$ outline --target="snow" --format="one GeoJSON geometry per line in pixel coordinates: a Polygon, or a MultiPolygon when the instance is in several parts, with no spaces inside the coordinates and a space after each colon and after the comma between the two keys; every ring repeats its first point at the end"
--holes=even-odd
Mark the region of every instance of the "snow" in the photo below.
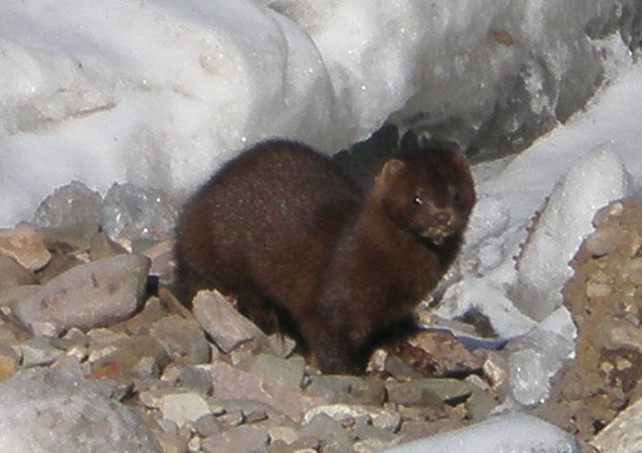
{"type": "MultiPolygon", "coordinates": [[[[88,186],[80,190],[91,202],[113,190],[111,209],[117,213],[122,194],[130,192],[133,205],[149,199],[151,216],[163,209],[153,189],[137,189],[128,183],[164,189],[173,196],[183,197],[224,162],[249,145],[273,135],[298,139],[328,153],[365,138],[389,119],[405,126],[421,126],[453,138],[478,156],[498,154],[492,150],[525,146],[554,125],[558,126],[515,157],[478,165],[474,169],[479,197],[459,262],[450,274],[436,315],[452,319],[473,308],[487,315],[501,342],[512,340],[520,345],[510,360],[512,397],[504,409],[519,409],[546,399],[549,379],[573,352],[574,324],[560,302],[559,290],[570,272],[567,262],[591,228],[593,212],[610,200],[635,193],[642,179],[640,113],[642,102],[642,68],[626,46],[635,30],[617,28],[633,2],[610,0],[499,0],[491,6],[483,0],[356,0],[340,2],[331,0],[149,0],[141,3],[124,0],[4,0],[0,18],[0,226],[31,218],[39,202],[59,187],[76,180],[88,186]],[[588,99],[602,80],[605,86],[582,112],[570,115],[588,99]],[[526,247],[527,230],[538,209],[542,214],[526,247]]],[[[469,441],[480,451],[498,451],[507,434],[525,443],[501,451],[575,451],[557,438],[542,447],[545,429],[537,420],[516,415],[434,439],[445,451],[469,441]]]]}

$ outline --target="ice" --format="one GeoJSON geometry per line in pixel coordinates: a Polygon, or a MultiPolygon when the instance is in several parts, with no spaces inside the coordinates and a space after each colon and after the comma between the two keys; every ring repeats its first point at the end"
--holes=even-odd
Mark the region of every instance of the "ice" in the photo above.
{"type": "Polygon", "coordinates": [[[551,425],[536,418],[520,414],[509,414],[490,418],[484,422],[454,431],[439,434],[429,438],[407,443],[384,451],[388,453],[413,453],[436,452],[480,453],[580,453],[580,448],[569,434],[551,425]]]}
{"type": "Polygon", "coordinates": [[[115,183],[109,190],[104,199],[102,224],[106,233],[113,238],[123,236],[136,239],[141,238],[160,238],[163,234],[172,233],[177,214],[177,204],[175,200],[171,199],[162,191],[149,188],[143,188],[129,184],[119,184],[115,183]]]}
{"type": "Polygon", "coordinates": [[[86,185],[78,181],[72,181],[71,183],[59,188],[51,195],[41,202],[30,221],[33,225],[41,228],[67,226],[85,222],[92,224],[98,224],[102,217],[103,201],[102,197],[98,192],[90,190],[86,185]]]}
{"type": "Polygon", "coordinates": [[[535,224],[535,231],[523,247],[522,253],[517,262],[519,268],[517,285],[513,289],[511,296],[517,307],[534,319],[541,321],[562,303],[561,291],[564,284],[572,275],[572,270],[568,264],[584,239],[593,229],[591,222],[597,210],[615,199],[626,197],[634,193],[634,188],[629,174],[619,156],[607,145],[600,145],[574,165],[561,183],[555,187],[535,224]]]}

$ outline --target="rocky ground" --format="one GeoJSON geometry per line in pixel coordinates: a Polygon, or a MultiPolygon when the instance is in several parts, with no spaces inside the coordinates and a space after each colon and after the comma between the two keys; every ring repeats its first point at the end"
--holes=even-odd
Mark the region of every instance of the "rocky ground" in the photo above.
{"type": "MultiPolygon", "coordinates": [[[[195,300],[193,313],[184,309],[171,293],[172,265],[170,235],[156,234],[154,240],[125,237],[114,243],[92,222],[62,228],[35,228],[24,225],[0,232],[0,376],[0,411],[6,412],[28,401],[37,402],[31,419],[23,417],[30,411],[22,410],[15,420],[40,427],[32,441],[53,451],[69,451],[75,446],[61,443],[66,436],[46,436],[55,420],[56,430],[71,433],[108,413],[103,451],[96,446],[93,451],[226,452],[376,452],[387,447],[482,420],[507,397],[507,351],[467,350],[445,330],[421,331],[401,344],[376,351],[365,376],[325,376],[296,352],[294,341],[282,336],[267,336],[236,312],[228,300],[216,292],[201,292],[195,300]],[[68,410],[58,409],[62,398],[68,410]]],[[[627,200],[604,209],[596,218],[596,232],[586,241],[572,263],[576,274],[566,287],[565,298],[579,329],[577,357],[556,377],[550,400],[531,411],[578,436],[586,452],[599,447],[608,452],[614,435],[621,444],[622,433],[610,434],[622,421],[615,418],[638,399],[642,341],[639,326],[642,315],[642,200],[627,200]]]]}

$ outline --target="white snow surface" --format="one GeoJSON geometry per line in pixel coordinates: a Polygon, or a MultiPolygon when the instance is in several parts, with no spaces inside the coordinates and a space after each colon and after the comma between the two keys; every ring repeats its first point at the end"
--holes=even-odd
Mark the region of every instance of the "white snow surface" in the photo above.
{"type": "MultiPolygon", "coordinates": [[[[535,404],[547,398],[548,379],[573,352],[574,325],[567,311],[560,305],[559,290],[569,274],[567,262],[589,232],[594,211],[614,198],[635,194],[642,179],[642,128],[642,66],[615,35],[598,43],[585,36],[586,21],[617,9],[616,0],[499,0],[492,5],[480,0],[392,0],[252,0],[148,0],[141,3],[123,0],[3,0],[0,17],[0,225],[9,226],[31,217],[38,203],[56,188],[77,179],[104,194],[114,181],[156,186],[179,196],[195,187],[223,162],[251,144],[273,135],[302,140],[328,153],[368,136],[390,116],[471,117],[474,126],[483,112],[492,110],[503,80],[526,66],[529,107],[535,114],[554,110],[570,72],[582,83],[578,48],[595,48],[594,58],[603,58],[606,84],[587,107],[516,157],[475,167],[479,199],[459,262],[452,271],[437,315],[453,319],[473,307],[487,315],[500,338],[518,340],[520,347],[511,360],[513,398],[506,408],[535,404]],[[516,271],[515,264],[535,211],[544,210],[516,271]],[[552,75],[545,81],[527,63],[544,58],[552,75]],[[511,46],[493,42],[492,31],[509,30],[516,43],[511,46]]],[[[510,416],[475,429],[448,434],[413,449],[397,451],[460,451],[466,441],[477,451],[495,451],[519,431],[519,447],[502,451],[574,452],[555,438],[543,446],[545,427],[531,418],[510,416]]]]}
{"type": "Polygon", "coordinates": [[[493,110],[501,84],[519,70],[526,92],[530,93],[529,113],[545,114],[555,109],[562,96],[561,88],[580,57],[589,64],[575,86],[593,78],[598,59],[612,60],[615,54],[586,35],[587,23],[594,18],[608,18],[620,3],[616,0],[499,0],[490,5],[484,0],[346,0],[149,0],[141,2],[122,0],[3,0],[0,17],[0,225],[10,225],[29,216],[40,201],[54,189],[75,179],[104,194],[114,181],[156,186],[177,194],[193,189],[223,162],[253,143],[274,135],[298,139],[329,153],[371,135],[394,111],[402,118],[418,116],[436,121],[448,117],[470,118],[470,128],[478,127],[493,110]],[[514,45],[504,45],[493,38],[493,32],[510,30],[514,45]]]}

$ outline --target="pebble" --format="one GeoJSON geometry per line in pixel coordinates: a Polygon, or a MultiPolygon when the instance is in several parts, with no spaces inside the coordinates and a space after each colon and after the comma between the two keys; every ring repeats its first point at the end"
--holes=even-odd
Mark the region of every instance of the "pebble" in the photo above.
{"type": "Polygon", "coordinates": [[[30,297],[17,304],[14,311],[19,320],[35,335],[46,336],[55,336],[71,326],[86,329],[115,322],[126,318],[138,308],[149,267],[149,258],[135,255],[120,255],[76,267],[55,278],[30,297]]]}
{"type": "Polygon", "coordinates": [[[642,438],[639,434],[639,428],[642,424],[642,400],[639,400],[618,415],[614,420],[599,433],[591,443],[594,446],[601,452],[618,453],[629,453],[642,451],[642,438]]]}
{"type": "Polygon", "coordinates": [[[440,407],[442,402],[449,404],[454,404],[463,401],[471,394],[472,390],[470,385],[464,381],[453,379],[419,379],[407,382],[390,382],[386,384],[390,403],[391,402],[407,406],[425,406],[440,407]]]}
{"type": "Polygon", "coordinates": [[[22,349],[23,365],[26,368],[37,366],[43,366],[51,364],[63,354],[63,351],[54,346],[49,339],[42,337],[34,337],[21,344],[22,349]]]}
{"type": "Polygon", "coordinates": [[[37,280],[35,274],[16,261],[16,259],[10,256],[0,253],[0,290],[8,289],[25,285],[33,285],[37,284],[37,280]]]}
{"type": "Polygon", "coordinates": [[[21,224],[12,229],[8,229],[0,230],[0,254],[8,255],[16,260],[20,265],[29,270],[34,271],[42,268],[51,260],[51,255],[41,238],[33,228],[25,224],[21,224]]]}
{"type": "Polygon", "coordinates": [[[337,421],[344,424],[349,424],[359,418],[365,419],[373,426],[379,429],[395,432],[399,427],[401,423],[401,418],[399,414],[382,408],[356,405],[335,404],[331,405],[325,405],[317,406],[307,412],[303,418],[304,425],[308,423],[314,418],[321,414],[324,414],[337,421]]]}
{"type": "Polygon", "coordinates": [[[162,413],[164,418],[177,424],[179,427],[184,426],[189,422],[194,422],[203,416],[210,414],[209,406],[203,397],[196,393],[186,392],[177,392],[163,395],[160,399],[158,406],[162,413]]]}
{"type": "Polygon", "coordinates": [[[217,291],[200,291],[193,300],[193,312],[194,316],[201,326],[211,337],[216,344],[223,352],[228,353],[243,343],[252,342],[271,349],[269,340],[259,328],[244,317],[217,291]]]}
{"type": "Polygon", "coordinates": [[[263,427],[249,426],[239,426],[237,427],[210,437],[203,440],[201,448],[203,453],[228,453],[251,452],[265,452],[267,448],[269,437],[267,428],[263,427]]]}

